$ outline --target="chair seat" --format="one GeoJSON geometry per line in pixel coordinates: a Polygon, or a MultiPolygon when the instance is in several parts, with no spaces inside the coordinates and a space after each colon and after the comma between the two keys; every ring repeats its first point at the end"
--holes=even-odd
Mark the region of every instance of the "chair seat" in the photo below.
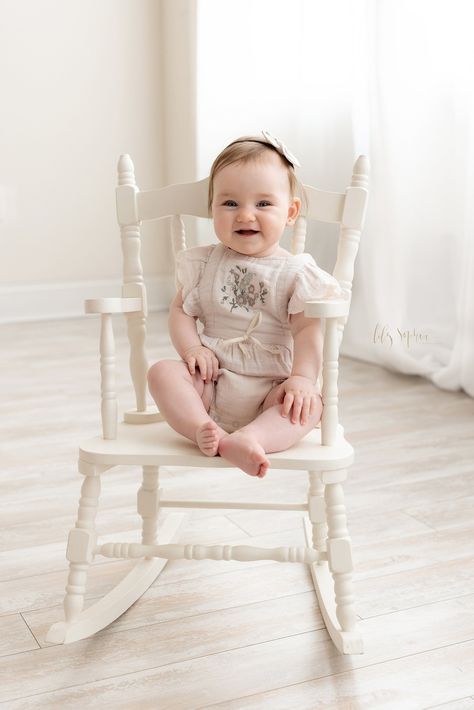
{"type": "MultiPolygon", "coordinates": [[[[165,421],[138,425],[121,422],[117,428],[117,438],[112,440],[96,437],[82,442],[79,449],[79,458],[87,463],[121,465],[163,465],[214,468],[235,467],[220,456],[208,457],[201,453],[197,445],[174,431],[165,421]]],[[[330,446],[321,446],[321,428],[315,428],[288,450],[267,455],[271,466],[278,469],[292,468],[306,470],[337,470],[352,464],[354,456],[353,447],[345,440],[343,427],[339,425],[335,444],[330,446]]]]}

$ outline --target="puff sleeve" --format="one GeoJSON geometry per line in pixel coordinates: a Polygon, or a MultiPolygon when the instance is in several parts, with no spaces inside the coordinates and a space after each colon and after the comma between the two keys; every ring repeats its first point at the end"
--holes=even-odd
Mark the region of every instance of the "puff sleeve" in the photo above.
{"type": "Polygon", "coordinates": [[[199,284],[201,280],[204,269],[214,245],[208,245],[206,246],[200,246],[182,250],[176,253],[175,258],[175,284],[178,291],[182,288],[183,306],[184,312],[188,315],[196,317],[201,317],[201,308],[199,294],[199,284]]]}
{"type": "Polygon", "coordinates": [[[294,275],[293,282],[290,291],[287,311],[289,315],[303,311],[305,301],[323,299],[345,299],[346,297],[336,278],[318,266],[310,254],[303,254],[304,260],[301,266],[294,275]]]}

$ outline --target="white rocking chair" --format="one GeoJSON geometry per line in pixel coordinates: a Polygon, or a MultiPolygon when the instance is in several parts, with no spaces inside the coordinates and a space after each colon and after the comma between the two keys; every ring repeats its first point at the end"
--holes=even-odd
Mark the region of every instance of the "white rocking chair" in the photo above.
{"type": "Polygon", "coordinates": [[[128,155],[121,155],[118,165],[117,210],[124,260],[124,283],[121,297],[89,300],[85,302],[86,313],[101,314],[100,354],[102,435],[82,443],[79,450],[79,472],[84,476],[76,524],[69,534],[66,556],[70,564],[64,604],[65,621],[56,623],[48,631],[47,642],[68,643],[88,637],[111,623],[127,610],[152,584],[169,559],[262,560],[309,564],[322,615],[333,642],[341,653],[363,653],[363,643],[356,624],[352,579],[351,543],[347,527],[342,483],[353,460],[353,448],[346,440],[338,418],[338,353],[349,310],[354,265],[365,215],[368,181],[368,159],[361,155],[355,163],[351,184],[344,193],[323,192],[305,184],[308,200],[306,215],[298,218],[293,231],[292,253],[304,252],[307,219],[340,224],[336,264],[333,273],[348,296],[346,301],[312,301],[305,304],[305,316],[325,319],[322,379],[323,414],[320,425],[289,450],[267,455],[273,468],[309,472],[308,500],[299,504],[266,504],[166,500],[158,486],[160,466],[180,466],[206,468],[232,467],[222,457],[205,457],[195,444],[171,429],[157,410],[147,411],[147,358],[145,352],[147,305],[140,254],[140,225],[142,221],[170,216],[174,251],[186,247],[182,213],[208,219],[207,204],[208,178],[194,183],[178,184],[150,191],[140,191],[135,182],[133,163],[128,155]],[[309,511],[304,523],[307,546],[270,548],[222,545],[174,544],[185,513],[170,513],[157,533],[158,510],[165,507],[309,511]],[[143,468],[143,481],[138,493],[138,512],[143,519],[141,543],[98,543],[95,528],[101,474],[119,465],[137,465],[143,468]],[[126,313],[131,352],[130,367],[136,398],[136,410],[125,412],[123,422],[117,423],[117,402],[115,393],[114,342],[111,316],[115,313],[126,313]],[[99,601],[83,610],[88,569],[97,554],[110,558],[135,558],[137,563],[121,582],[99,601]]]}

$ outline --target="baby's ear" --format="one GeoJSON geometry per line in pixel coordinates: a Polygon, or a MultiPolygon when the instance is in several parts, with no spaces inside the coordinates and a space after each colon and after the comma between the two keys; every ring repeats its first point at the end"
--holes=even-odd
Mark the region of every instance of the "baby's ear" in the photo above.
{"type": "Polygon", "coordinates": [[[299,197],[294,197],[289,207],[288,211],[288,215],[287,224],[291,225],[295,222],[299,214],[301,207],[301,201],[299,197]]]}

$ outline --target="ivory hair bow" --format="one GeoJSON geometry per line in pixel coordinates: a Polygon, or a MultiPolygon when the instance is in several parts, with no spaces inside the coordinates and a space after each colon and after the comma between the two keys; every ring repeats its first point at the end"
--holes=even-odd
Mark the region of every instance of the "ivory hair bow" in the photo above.
{"type": "Polygon", "coordinates": [[[273,136],[266,130],[262,130],[261,132],[267,142],[268,142],[275,148],[291,163],[295,166],[301,167],[301,165],[297,158],[291,153],[282,141],[277,138],[273,136]]]}

